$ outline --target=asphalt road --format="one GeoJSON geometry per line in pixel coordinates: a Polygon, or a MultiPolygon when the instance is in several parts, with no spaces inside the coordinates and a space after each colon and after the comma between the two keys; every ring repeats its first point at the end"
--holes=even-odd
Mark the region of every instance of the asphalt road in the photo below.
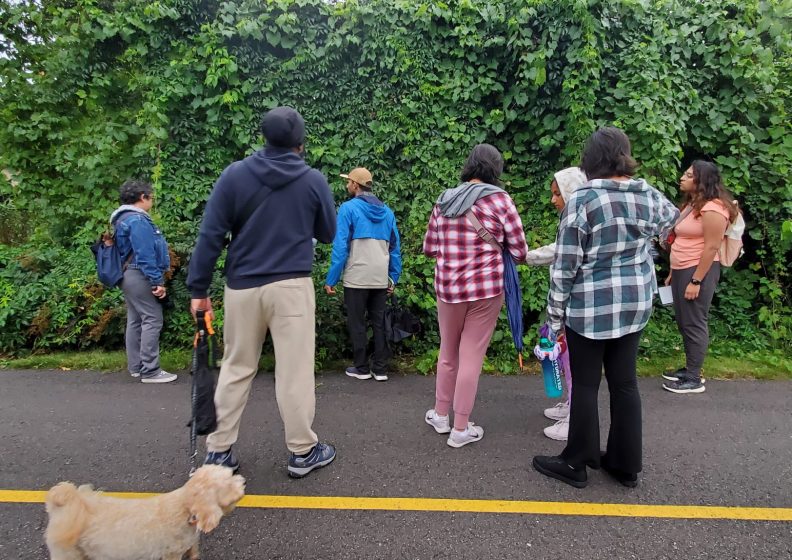
{"type": "MultiPolygon", "coordinates": [[[[483,441],[455,450],[423,423],[423,413],[433,404],[434,378],[395,375],[388,383],[354,380],[338,374],[317,375],[317,417],[314,427],[322,439],[338,445],[337,462],[301,480],[288,479],[282,428],[275,403],[273,375],[264,373],[256,379],[236,448],[250,495],[402,497],[792,508],[792,382],[708,381],[706,394],[681,396],[661,391],[659,380],[640,380],[644,409],[644,469],[638,489],[625,489],[598,472],[591,471],[589,487],[578,490],[539,475],[529,466],[533,454],[556,454],[563,445],[544,438],[540,429],[550,424],[540,413],[548,405],[538,377],[483,377],[472,419],[486,429],[483,441]]],[[[202,541],[204,559],[514,559],[792,559],[792,522],[707,520],[433,512],[266,509],[238,508],[202,541]]],[[[169,491],[184,483],[188,467],[189,375],[169,385],[142,385],[123,373],[28,371],[1,371],[0,376],[0,490],[43,490],[62,480],[93,484],[98,488],[115,491],[169,491]]],[[[0,560],[47,558],[42,536],[47,519],[42,504],[0,503],[0,560]]],[[[601,395],[602,424],[607,425],[607,392],[604,385],[601,395]]]]}

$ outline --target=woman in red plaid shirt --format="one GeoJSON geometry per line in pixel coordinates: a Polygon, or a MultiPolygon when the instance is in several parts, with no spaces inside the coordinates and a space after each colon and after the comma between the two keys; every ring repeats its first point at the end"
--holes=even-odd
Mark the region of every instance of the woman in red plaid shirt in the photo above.
{"type": "Polygon", "coordinates": [[[437,260],[435,271],[435,285],[441,342],[437,370],[435,407],[427,411],[425,419],[439,434],[449,433],[448,446],[460,447],[483,438],[483,428],[468,421],[475,399],[483,361],[504,300],[503,272],[504,268],[502,255],[493,245],[482,239],[466,214],[471,211],[485,228],[519,263],[525,261],[528,250],[521,220],[511,196],[498,186],[504,163],[500,151],[488,144],[479,144],[472,150],[461,172],[461,184],[442,193],[433,210],[423,244],[423,253],[437,260]],[[453,431],[448,416],[453,404],[454,415],[453,431]]]}

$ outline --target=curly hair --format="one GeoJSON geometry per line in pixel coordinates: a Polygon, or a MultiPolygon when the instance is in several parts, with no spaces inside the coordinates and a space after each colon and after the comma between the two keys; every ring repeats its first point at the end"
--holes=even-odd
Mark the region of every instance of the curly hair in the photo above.
{"type": "Polygon", "coordinates": [[[735,200],[724,186],[719,169],[714,163],[702,160],[695,160],[691,165],[695,189],[692,193],[687,193],[683,202],[683,206],[691,205],[697,217],[701,215],[701,210],[706,203],[713,200],[720,200],[729,213],[729,222],[734,223],[739,213],[739,209],[735,200]]]}
{"type": "Polygon", "coordinates": [[[136,179],[129,179],[122,184],[119,190],[119,198],[121,204],[133,204],[139,201],[143,195],[151,196],[153,193],[153,188],[151,184],[145,181],[136,179]]]}

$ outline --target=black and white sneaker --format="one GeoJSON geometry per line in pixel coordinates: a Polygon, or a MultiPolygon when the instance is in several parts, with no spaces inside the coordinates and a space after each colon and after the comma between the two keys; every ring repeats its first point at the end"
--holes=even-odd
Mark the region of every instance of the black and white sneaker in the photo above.
{"type": "Polygon", "coordinates": [[[682,379],[676,381],[663,383],[663,389],[671,392],[680,394],[691,393],[701,393],[705,392],[705,387],[703,383],[699,381],[681,380],[682,379]]]}
{"type": "Polygon", "coordinates": [[[372,379],[371,372],[352,366],[346,368],[345,373],[347,376],[362,380],[372,379]]]}
{"type": "MultiPolygon", "coordinates": [[[[683,375],[687,373],[686,367],[683,367],[673,372],[664,372],[662,375],[663,378],[670,381],[676,381],[681,380],[683,375]]],[[[705,378],[702,376],[700,380],[702,384],[705,384],[706,382],[705,378]]]]}

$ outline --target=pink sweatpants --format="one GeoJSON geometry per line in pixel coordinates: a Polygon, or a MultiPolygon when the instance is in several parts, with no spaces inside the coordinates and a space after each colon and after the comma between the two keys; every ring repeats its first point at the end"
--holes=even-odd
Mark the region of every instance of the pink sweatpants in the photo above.
{"type": "Polygon", "coordinates": [[[446,303],[438,299],[437,303],[439,327],[441,340],[437,370],[435,411],[442,416],[448,415],[453,401],[454,427],[459,430],[466,429],[474,404],[480,375],[487,348],[496,325],[498,315],[505,297],[501,294],[496,297],[469,302],[457,303],[446,303]]]}

